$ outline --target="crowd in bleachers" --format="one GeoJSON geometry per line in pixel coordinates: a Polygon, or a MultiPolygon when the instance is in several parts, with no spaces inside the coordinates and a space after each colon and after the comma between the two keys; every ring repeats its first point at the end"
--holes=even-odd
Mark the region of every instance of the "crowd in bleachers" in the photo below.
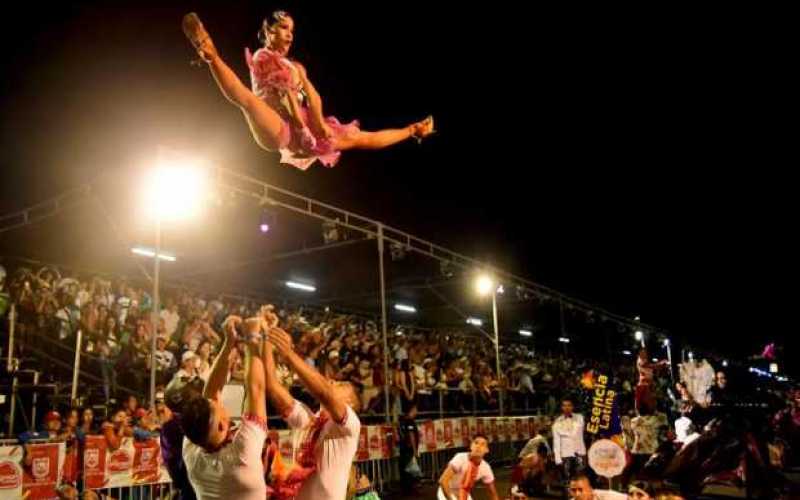
{"type": "MultiPolygon", "coordinates": [[[[632,460],[624,481],[643,475],[664,473],[663,467],[692,467],[702,458],[704,467],[730,471],[746,465],[753,471],[773,471],[797,461],[800,438],[800,394],[783,388],[770,388],[771,401],[756,407],[759,417],[730,411],[742,401],[727,382],[725,372],[694,360],[676,367],[678,383],[674,384],[665,361],[652,360],[646,351],[623,365],[534,351],[529,343],[503,343],[500,349],[501,374],[496,372],[494,344],[478,332],[458,329],[437,330],[391,325],[387,341],[388,356],[384,357],[384,340],[377,320],[312,308],[277,306],[273,306],[283,328],[291,334],[305,361],[331,380],[349,381],[359,390],[363,416],[389,414],[401,418],[414,406],[421,414],[455,416],[498,411],[502,399],[505,413],[557,415],[566,397],[588,416],[592,406],[592,385],[602,373],[618,392],[615,403],[620,416],[622,443],[632,460]],[[713,453],[716,446],[736,453],[735,461],[713,453]],[[693,456],[681,456],[681,451],[695,440],[693,456]],[[389,386],[389,408],[383,392],[389,386]]],[[[62,272],[52,267],[0,269],[0,323],[5,324],[13,302],[16,314],[13,358],[23,365],[37,362],[40,369],[52,360],[70,365],[79,332],[82,357],[82,411],[74,409],[47,412],[40,432],[22,433],[20,441],[51,437],[77,444],[86,433],[103,432],[111,445],[126,436],[142,439],[154,436],[170,417],[161,395],[155,408],[141,408],[149,388],[151,363],[155,362],[159,395],[171,384],[205,380],[221,343],[222,323],[228,315],[257,316],[266,302],[164,285],[157,324],[152,322],[153,301],[146,282],[62,272]],[[90,407],[100,402],[108,409],[100,426],[90,407]],[[151,356],[152,337],[157,348],[151,356]],[[97,386],[95,395],[85,389],[97,386]]],[[[245,368],[244,345],[232,349],[230,383],[243,382],[245,368]]],[[[303,388],[278,358],[279,377],[296,398],[303,400],[303,388]]],[[[547,430],[541,438],[554,444],[555,436],[547,430]]],[[[58,370],[42,370],[51,378],[58,379],[58,370]]],[[[549,445],[545,455],[554,456],[549,445]]],[[[759,478],[766,485],[771,478],[759,478]]]]}

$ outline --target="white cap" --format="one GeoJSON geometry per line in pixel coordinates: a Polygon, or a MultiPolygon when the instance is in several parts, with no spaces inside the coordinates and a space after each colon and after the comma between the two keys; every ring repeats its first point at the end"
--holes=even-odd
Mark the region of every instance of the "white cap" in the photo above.
{"type": "Polygon", "coordinates": [[[192,359],[196,356],[194,352],[190,350],[187,351],[182,354],[182,362],[185,362],[192,359]]]}

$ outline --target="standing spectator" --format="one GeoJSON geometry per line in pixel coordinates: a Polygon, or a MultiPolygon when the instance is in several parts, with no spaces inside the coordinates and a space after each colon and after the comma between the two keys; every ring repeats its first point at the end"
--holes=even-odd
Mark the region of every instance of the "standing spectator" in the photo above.
{"type": "Polygon", "coordinates": [[[124,409],[128,417],[132,419],[136,417],[136,413],[139,406],[138,404],[138,400],[136,396],[131,394],[125,400],[124,409]]]}
{"type": "Polygon", "coordinates": [[[402,361],[408,360],[408,353],[406,349],[406,345],[407,343],[405,338],[401,338],[396,345],[396,349],[394,353],[394,359],[399,362],[404,362],[402,361]]]}
{"type": "Polygon", "coordinates": [[[60,439],[65,441],[66,448],[63,466],[62,477],[63,482],[73,486],[77,485],[79,470],[79,444],[78,427],[79,417],[77,409],[70,409],[67,414],[64,426],[59,437],[60,439]]]}
{"type": "Polygon", "coordinates": [[[102,317],[106,317],[102,329],[97,341],[97,350],[99,354],[100,360],[101,373],[103,381],[103,387],[106,403],[108,403],[112,394],[116,392],[116,371],[114,368],[115,361],[119,354],[120,350],[119,337],[116,320],[113,316],[109,316],[104,311],[98,315],[98,320],[102,317]]]}
{"type": "Polygon", "coordinates": [[[160,313],[160,317],[164,322],[165,333],[170,338],[172,338],[178,327],[180,321],[180,317],[177,305],[173,299],[169,298],[166,301],[166,306],[160,313]]]}
{"type": "Polygon", "coordinates": [[[79,439],[82,443],[85,439],[85,436],[91,434],[95,432],[94,421],[94,415],[93,411],[91,407],[85,407],[81,413],[81,421],[80,425],[76,431],[79,439]]]}
{"type": "Polygon", "coordinates": [[[573,401],[568,398],[563,398],[561,405],[562,413],[555,421],[552,427],[554,456],[556,464],[563,466],[564,477],[568,480],[583,470],[586,453],[586,448],[584,440],[584,419],[582,415],[573,413],[574,409],[573,401]]]}
{"type": "Polygon", "coordinates": [[[166,384],[169,380],[171,374],[175,368],[176,363],[174,354],[166,348],[169,339],[165,336],[158,336],[155,356],[156,363],[157,379],[159,384],[166,384]]]}
{"type": "Polygon", "coordinates": [[[380,388],[376,386],[375,382],[374,371],[372,365],[368,359],[364,359],[360,361],[356,380],[362,389],[361,392],[362,408],[364,411],[368,411],[372,408],[372,404],[375,399],[380,393],[380,388]]]}
{"type": "Polygon", "coordinates": [[[707,398],[708,406],[719,409],[723,409],[733,403],[733,398],[727,383],[727,374],[723,371],[716,371],[715,379],[715,383],[707,392],[707,398]]]}
{"type": "MultiPolygon", "coordinates": [[[[414,471],[413,463],[419,459],[419,442],[420,440],[419,431],[415,420],[417,416],[417,407],[416,403],[412,403],[408,412],[401,415],[398,425],[399,441],[399,461],[401,480],[401,485],[406,493],[412,492],[416,486],[416,482],[419,477],[414,471]]],[[[418,463],[415,469],[419,470],[418,463]]]]}
{"type": "Polygon", "coordinates": [[[407,358],[399,362],[399,369],[395,371],[395,385],[400,403],[400,410],[401,414],[405,414],[409,412],[412,405],[416,405],[416,388],[414,378],[407,358]]]}
{"type": "Polygon", "coordinates": [[[211,370],[211,365],[210,361],[211,357],[211,343],[207,340],[202,340],[195,351],[197,373],[200,378],[207,381],[211,370]]]}

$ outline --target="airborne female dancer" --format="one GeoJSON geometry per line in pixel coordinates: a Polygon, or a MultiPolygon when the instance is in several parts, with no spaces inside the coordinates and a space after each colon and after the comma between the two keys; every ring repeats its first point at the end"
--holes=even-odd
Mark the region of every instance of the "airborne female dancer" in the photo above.
{"type": "Polygon", "coordinates": [[[183,20],[183,31],[203,60],[207,63],[223,95],[232,103],[242,110],[257,144],[268,151],[281,151],[281,162],[306,170],[317,158],[327,167],[335,166],[343,149],[381,149],[411,138],[422,139],[434,132],[432,117],[399,129],[388,129],[372,132],[362,131],[356,121],[342,125],[336,118],[323,116],[322,101],[301,63],[288,58],[294,35],[294,20],[286,11],[278,11],[272,14],[272,22],[264,21],[260,35],[264,45],[253,54],[245,51],[252,84],[252,91],[246,87],[220,57],[208,33],[195,13],[187,14],[183,20]]]}

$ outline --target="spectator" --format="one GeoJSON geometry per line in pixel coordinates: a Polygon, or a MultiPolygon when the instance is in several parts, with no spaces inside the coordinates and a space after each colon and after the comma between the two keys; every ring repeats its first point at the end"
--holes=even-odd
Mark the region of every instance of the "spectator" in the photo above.
{"type": "Polygon", "coordinates": [[[163,384],[167,382],[175,367],[176,363],[174,355],[172,352],[166,349],[168,342],[167,336],[158,336],[155,355],[156,363],[157,378],[159,384],[163,384]]]}
{"type": "Polygon", "coordinates": [[[64,440],[66,449],[65,454],[62,473],[63,482],[73,486],[77,485],[79,473],[79,444],[78,427],[79,417],[77,409],[70,409],[65,419],[65,424],[60,434],[59,439],[64,440]]]}
{"type": "Polygon", "coordinates": [[[719,370],[715,376],[715,383],[707,392],[707,396],[708,406],[720,409],[723,409],[733,403],[733,397],[727,383],[727,376],[726,372],[719,370]]]}
{"type": "Polygon", "coordinates": [[[208,339],[203,339],[198,345],[197,349],[195,350],[196,368],[198,376],[204,380],[208,380],[211,368],[210,360],[211,354],[211,344],[208,339]]]}
{"type": "Polygon", "coordinates": [[[553,450],[556,464],[562,466],[564,477],[569,480],[581,473],[585,465],[586,447],[584,441],[584,419],[582,415],[573,413],[574,409],[573,401],[568,398],[564,398],[561,405],[562,413],[555,421],[552,427],[553,441],[553,450]]]}
{"type": "Polygon", "coordinates": [[[126,397],[124,405],[124,409],[128,417],[131,419],[135,418],[139,406],[137,397],[132,394],[126,397]]]}
{"type": "Polygon", "coordinates": [[[133,429],[131,426],[131,417],[127,414],[127,409],[123,407],[117,410],[111,414],[108,421],[104,422],[100,430],[105,437],[109,449],[113,451],[117,450],[122,444],[122,440],[127,437],[133,437],[133,429]]]}
{"type": "Polygon", "coordinates": [[[400,403],[400,410],[401,414],[405,414],[409,412],[411,407],[416,404],[416,388],[413,375],[409,364],[408,359],[404,359],[398,363],[399,368],[395,373],[394,385],[395,385],[400,403]]]}
{"type": "MultiPolygon", "coordinates": [[[[409,493],[415,489],[416,482],[420,477],[415,473],[413,463],[416,463],[419,458],[419,445],[420,437],[418,428],[416,424],[417,411],[417,407],[416,403],[412,403],[408,412],[401,415],[398,425],[399,443],[399,462],[401,478],[401,484],[405,492],[409,493]]],[[[419,469],[418,463],[415,469],[419,469]]]]}
{"type": "Polygon", "coordinates": [[[61,430],[61,415],[56,411],[52,410],[46,414],[43,420],[44,430],[39,432],[35,431],[28,431],[24,432],[18,436],[18,440],[23,445],[34,439],[56,439],[59,437],[61,430]]]}
{"type": "Polygon", "coordinates": [[[187,350],[183,354],[181,358],[181,367],[175,374],[169,385],[177,384],[179,386],[184,384],[197,376],[197,365],[196,356],[193,351],[187,350]]]}
{"type": "Polygon", "coordinates": [[[164,324],[165,332],[168,338],[172,338],[176,332],[180,321],[180,317],[177,305],[173,299],[169,298],[166,301],[166,306],[160,313],[160,317],[164,324]]]}

